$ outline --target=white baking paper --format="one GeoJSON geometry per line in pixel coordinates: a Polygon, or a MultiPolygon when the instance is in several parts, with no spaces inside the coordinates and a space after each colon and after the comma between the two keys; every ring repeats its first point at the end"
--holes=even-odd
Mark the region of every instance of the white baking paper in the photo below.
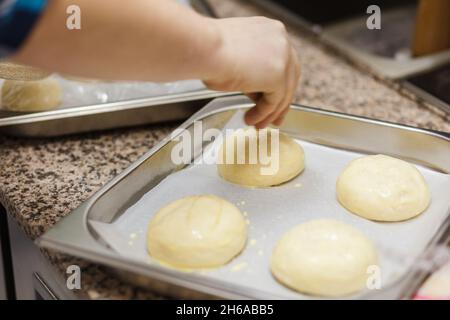
{"type": "MultiPolygon", "coordinates": [[[[273,278],[269,269],[269,261],[274,244],[287,231],[296,225],[313,219],[324,218],[332,218],[350,224],[361,231],[374,242],[379,253],[382,287],[387,287],[407,270],[411,264],[425,248],[448,214],[449,205],[450,175],[439,173],[427,168],[417,166],[429,185],[432,197],[431,205],[424,213],[413,219],[402,222],[386,223],[369,221],[350,213],[336,201],[335,184],[339,174],[351,160],[361,156],[362,154],[332,148],[298,140],[305,152],[306,168],[299,176],[285,184],[277,187],[257,189],[246,188],[226,182],[219,177],[215,165],[197,164],[169,176],[123,213],[117,220],[110,224],[94,221],[89,222],[108,245],[124,257],[152,264],[158,263],[150,258],[146,249],[146,230],[149,222],[158,209],[173,201],[185,196],[197,194],[214,194],[234,203],[245,215],[249,222],[247,246],[242,253],[228,264],[218,269],[194,271],[205,277],[232,283],[244,287],[270,293],[283,298],[311,298],[286,288],[273,278]]],[[[243,126],[242,114],[238,113],[226,127],[238,128],[243,126]]],[[[213,157],[218,147],[217,143],[212,143],[202,157],[213,157]]]]}

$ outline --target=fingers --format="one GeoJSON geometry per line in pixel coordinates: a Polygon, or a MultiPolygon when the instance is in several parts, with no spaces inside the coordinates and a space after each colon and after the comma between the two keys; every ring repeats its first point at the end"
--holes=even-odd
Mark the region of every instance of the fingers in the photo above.
{"type": "Polygon", "coordinates": [[[281,99],[280,92],[274,92],[272,93],[268,93],[264,94],[256,101],[256,105],[248,111],[246,112],[245,117],[245,122],[249,125],[255,125],[262,121],[276,109],[278,103],[281,99]]]}
{"type": "Polygon", "coordinates": [[[255,124],[255,127],[259,129],[268,126],[271,122],[275,125],[280,125],[289,110],[290,106],[295,94],[299,79],[300,71],[300,67],[297,55],[297,53],[292,46],[290,52],[289,62],[286,69],[286,80],[284,85],[285,91],[281,101],[273,112],[269,114],[261,121],[255,124]]]}
{"type": "MultiPolygon", "coordinates": [[[[277,124],[281,123],[293,99],[298,82],[299,71],[298,56],[289,40],[287,32],[282,22],[259,18],[250,20],[243,20],[245,28],[236,28],[238,33],[229,33],[229,29],[222,29],[226,35],[241,43],[237,48],[241,49],[221,47],[219,56],[232,67],[225,68],[223,73],[219,74],[216,79],[205,82],[207,86],[217,90],[228,90],[244,92],[251,100],[255,102],[255,106],[246,112],[245,117],[246,123],[262,129],[272,123],[277,124]]],[[[237,19],[230,22],[239,22],[237,19]]]]}
{"type": "Polygon", "coordinates": [[[300,79],[300,75],[301,71],[300,64],[298,58],[297,53],[294,48],[293,50],[292,48],[293,54],[295,67],[290,71],[294,74],[292,74],[291,90],[291,94],[289,98],[287,108],[282,111],[278,116],[272,123],[277,126],[280,126],[284,120],[284,119],[286,115],[290,109],[290,105],[294,99],[297,87],[300,79]]]}
{"type": "Polygon", "coordinates": [[[277,120],[284,111],[289,108],[294,95],[297,83],[296,78],[296,54],[295,50],[291,47],[290,51],[289,64],[287,65],[286,72],[287,73],[285,85],[285,93],[283,99],[275,111],[270,115],[262,122],[256,125],[257,128],[263,128],[277,120]]]}
{"type": "Polygon", "coordinates": [[[269,114],[260,122],[255,124],[256,129],[261,129],[267,126],[278,117],[278,116],[283,110],[286,106],[285,101],[288,94],[291,69],[292,57],[291,50],[288,50],[287,61],[286,65],[284,69],[283,80],[281,87],[282,95],[280,95],[281,100],[278,103],[276,107],[271,114],[269,114]]]}
{"type": "Polygon", "coordinates": [[[282,113],[281,113],[277,119],[272,122],[275,126],[280,126],[283,122],[286,115],[289,112],[290,108],[289,106],[288,108],[284,109],[282,113]]]}
{"type": "Polygon", "coordinates": [[[257,102],[262,96],[262,94],[260,93],[246,93],[244,94],[254,102],[257,103],[257,102]]]}

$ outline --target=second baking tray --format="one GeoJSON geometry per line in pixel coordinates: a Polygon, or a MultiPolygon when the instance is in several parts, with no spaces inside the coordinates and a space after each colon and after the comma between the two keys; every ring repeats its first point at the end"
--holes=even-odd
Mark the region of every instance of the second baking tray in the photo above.
{"type": "Polygon", "coordinates": [[[169,94],[161,96],[100,104],[75,107],[39,112],[24,114],[0,110],[0,134],[24,137],[51,137],[92,131],[171,121],[186,119],[214,98],[225,96],[234,94],[201,89],[195,91],[180,93],[169,94]]]}
{"type": "MultiPolygon", "coordinates": [[[[213,98],[231,94],[212,91],[203,88],[193,91],[186,91],[158,96],[149,94],[148,98],[133,99],[99,104],[91,102],[87,105],[62,108],[41,112],[27,113],[13,112],[0,109],[0,134],[24,137],[51,137],[100,130],[179,120],[184,120],[197,111],[213,98]]],[[[177,0],[182,4],[191,7],[200,14],[211,17],[216,17],[215,12],[206,0],[177,0]]]]}
{"type": "MultiPolygon", "coordinates": [[[[450,200],[447,195],[450,182],[450,139],[433,132],[294,105],[281,129],[295,138],[304,146],[306,155],[306,170],[299,177],[285,185],[269,189],[246,189],[220,181],[213,167],[202,169],[201,164],[187,167],[171,163],[171,150],[176,144],[173,136],[166,139],[39,239],[40,245],[92,260],[110,267],[128,279],[162,293],[182,297],[212,296],[226,298],[294,298],[305,299],[313,297],[296,293],[280,285],[271,276],[268,263],[273,245],[283,233],[298,223],[325,216],[347,222],[358,228],[374,241],[379,251],[382,270],[386,270],[386,280],[381,290],[363,291],[348,298],[402,298],[410,296],[428,271],[417,268],[419,262],[438,244],[445,242],[448,232],[450,200]],[[249,241],[243,253],[228,265],[215,270],[186,273],[164,267],[151,260],[143,249],[140,255],[133,256],[135,249],[126,250],[129,232],[134,229],[134,241],[145,241],[145,227],[151,217],[164,202],[197,192],[217,194],[235,203],[244,211],[248,211],[249,227],[249,241]],[[429,209],[417,218],[401,223],[379,223],[366,220],[351,214],[339,206],[335,198],[334,186],[337,175],[351,159],[366,153],[381,153],[391,155],[417,163],[430,185],[433,201],[429,209]],[[130,216],[130,211],[143,204],[147,205],[138,215],[130,216]],[[177,183],[183,185],[177,189],[167,187],[177,183]],[[183,175],[190,175],[188,180],[183,180],[183,175]]],[[[240,113],[252,105],[249,101],[239,96],[215,100],[180,127],[193,130],[193,121],[201,118],[204,130],[211,128],[223,129],[241,117],[240,113]]],[[[199,158],[202,147],[212,148],[213,144],[197,142],[192,147],[197,153],[192,158],[199,158]]]]}

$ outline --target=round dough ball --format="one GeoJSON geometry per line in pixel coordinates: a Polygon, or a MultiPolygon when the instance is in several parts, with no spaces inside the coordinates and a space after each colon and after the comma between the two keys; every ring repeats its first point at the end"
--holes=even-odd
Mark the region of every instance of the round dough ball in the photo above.
{"type": "Polygon", "coordinates": [[[247,237],[247,224],[239,209],[229,202],[216,196],[210,195],[202,195],[185,197],[169,204],[158,211],[149,224],[147,239],[147,247],[150,255],[161,262],[176,268],[185,269],[218,267],[224,265],[241,252],[245,245],[247,237]]]}
{"type": "Polygon", "coordinates": [[[292,179],[302,172],[304,168],[304,152],[301,146],[288,136],[280,132],[278,153],[272,152],[272,137],[274,137],[274,129],[267,128],[260,130],[252,128],[247,129],[239,129],[232,135],[227,138],[220,148],[218,156],[218,170],[219,174],[223,179],[236,184],[253,187],[268,187],[281,184],[292,179]],[[268,163],[263,161],[259,158],[260,144],[267,146],[266,149],[267,158],[274,160],[268,163]],[[245,151],[245,158],[239,163],[238,150],[245,151]],[[228,156],[229,160],[227,162],[227,154],[232,152],[234,157],[228,156]],[[253,158],[249,157],[251,151],[255,155],[253,158]],[[266,169],[266,173],[261,171],[266,169]]]}
{"type": "Polygon", "coordinates": [[[430,195],[428,187],[422,175],[412,164],[398,159],[383,155],[372,155],[362,157],[352,161],[343,171],[337,181],[337,196],[340,203],[350,211],[358,215],[367,219],[381,221],[399,221],[409,219],[418,215],[426,209],[430,202],[430,195]]]}
{"type": "Polygon", "coordinates": [[[26,81],[43,79],[47,77],[51,74],[47,71],[28,66],[7,62],[0,62],[0,78],[4,79],[17,80],[26,80],[26,81]]]}
{"type": "Polygon", "coordinates": [[[271,259],[271,270],[276,279],[286,286],[303,293],[322,296],[341,296],[357,292],[365,287],[368,275],[367,270],[369,266],[377,264],[377,253],[372,243],[361,233],[351,226],[331,219],[318,219],[301,224],[288,231],[278,242],[275,247],[271,259]]]}
{"type": "Polygon", "coordinates": [[[2,87],[2,108],[13,111],[27,112],[48,110],[56,108],[59,105],[61,96],[61,89],[59,83],[52,79],[44,79],[46,80],[28,81],[5,80],[2,87]]]}

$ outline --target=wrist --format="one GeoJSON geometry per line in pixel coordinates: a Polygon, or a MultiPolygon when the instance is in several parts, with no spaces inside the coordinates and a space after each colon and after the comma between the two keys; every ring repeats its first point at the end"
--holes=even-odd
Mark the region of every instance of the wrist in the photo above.
{"type": "Polygon", "coordinates": [[[205,21],[206,26],[205,27],[206,32],[205,51],[203,58],[200,62],[203,66],[203,72],[200,78],[202,81],[207,82],[217,78],[223,72],[221,71],[224,67],[223,51],[224,43],[224,37],[220,27],[220,20],[218,19],[208,18],[202,17],[205,21]]]}

